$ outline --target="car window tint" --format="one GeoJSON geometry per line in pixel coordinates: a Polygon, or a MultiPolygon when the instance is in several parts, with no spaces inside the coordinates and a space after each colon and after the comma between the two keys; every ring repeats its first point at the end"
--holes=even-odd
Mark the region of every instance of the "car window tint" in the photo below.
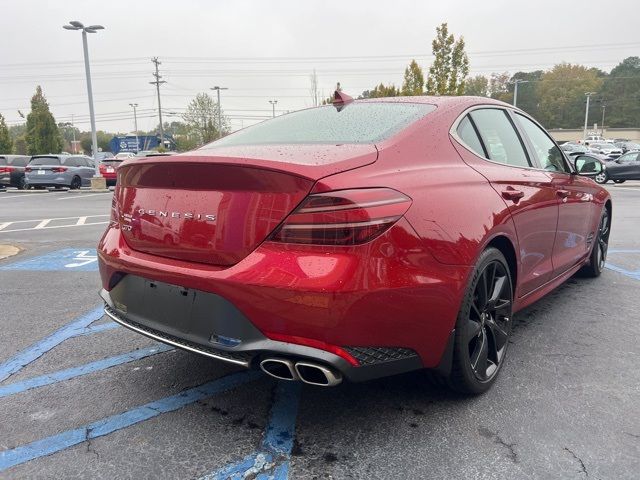
{"type": "Polygon", "coordinates": [[[29,158],[27,157],[20,157],[18,158],[14,158],[10,163],[15,166],[22,167],[26,166],[29,162],[29,158]]]}
{"type": "Polygon", "coordinates": [[[459,124],[457,129],[457,133],[460,138],[464,143],[464,144],[480,156],[485,157],[486,155],[483,148],[481,143],[473,126],[468,116],[465,116],[459,124]]]}
{"type": "Polygon", "coordinates": [[[530,166],[527,156],[519,137],[505,111],[500,109],[481,109],[472,111],[470,115],[480,134],[483,143],[486,148],[490,160],[501,163],[513,166],[528,167],[530,166]]]}
{"type": "Polygon", "coordinates": [[[78,160],[75,158],[69,158],[71,157],[64,159],[64,165],[66,166],[73,167],[77,167],[78,165],[78,160]]]}
{"type": "Polygon", "coordinates": [[[373,143],[384,139],[398,132],[413,122],[435,110],[435,106],[429,104],[411,103],[368,102],[347,104],[340,108],[330,105],[298,111],[272,119],[239,131],[201,148],[210,149],[218,147],[269,144],[330,144],[373,143]]]}
{"type": "Polygon", "coordinates": [[[52,157],[48,156],[46,157],[37,157],[32,159],[29,163],[29,165],[60,165],[60,159],[57,157],[52,157]]]}
{"type": "Polygon", "coordinates": [[[7,159],[4,157],[0,157],[0,165],[7,165],[7,159]]]}
{"type": "Polygon", "coordinates": [[[541,128],[528,118],[520,114],[516,114],[518,121],[522,127],[529,139],[533,148],[533,153],[537,158],[541,168],[551,171],[570,173],[564,159],[562,152],[546,133],[541,128]]]}
{"type": "Polygon", "coordinates": [[[632,152],[634,153],[629,153],[622,156],[620,158],[621,163],[628,163],[637,161],[638,157],[638,153],[636,152],[632,152]]]}

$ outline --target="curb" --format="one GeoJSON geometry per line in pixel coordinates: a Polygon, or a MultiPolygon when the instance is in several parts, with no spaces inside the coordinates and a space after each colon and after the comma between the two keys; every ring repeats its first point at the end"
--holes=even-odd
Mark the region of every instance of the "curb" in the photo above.
{"type": "Polygon", "coordinates": [[[21,250],[20,248],[12,245],[6,245],[0,244],[0,260],[2,260],[13,256],[19,253],[21,250]]]}

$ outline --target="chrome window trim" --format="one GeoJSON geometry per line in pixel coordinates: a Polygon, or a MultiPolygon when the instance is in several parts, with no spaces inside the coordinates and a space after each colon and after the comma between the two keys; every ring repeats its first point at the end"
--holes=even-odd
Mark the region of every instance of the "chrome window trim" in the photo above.
{"type": "MultiPolygon", "coordinates": [[[[506,105],[486,104],[478,104],[467,108],[459,115],[453,123],[449,131],[450,136],[459,144],[468,151],[480,159],[487,162],[505,167],[549,173],[565,174],[570,176],[572,172],[556,172],[532,166],[527,167],[523,166],[512,165],[494,161],[480,155],[469,147],[457,134],[457,129],[460,123],[464,118],[468,114],[475,110],[491,108],[504,111],[507,115],[511,115],[517,113],[521,114],[532,121],[546,132],[542,126],[531,117],[521,110],[506,105]]],[[[530,155],[528,143],[524,138],[519,138],[525,144],[524,147],[527,155],[530,155]]],[[[518,135],[522,136],[517,126],[514,126],[518,135]]],[[[571,169],[571,163],[567,160],[565,155],[565,160],[571,169]]],[[[549,137],[558,148],[560,148],[553,139],[549,137]]],[[[565,153],[560,149],[563,155],[565,153]]]]}

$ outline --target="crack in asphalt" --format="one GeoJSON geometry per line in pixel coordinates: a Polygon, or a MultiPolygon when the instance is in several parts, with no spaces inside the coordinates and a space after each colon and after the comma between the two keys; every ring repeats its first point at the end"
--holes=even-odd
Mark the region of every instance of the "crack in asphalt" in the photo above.
{"type": "Polygon", "coordinates": [[[98,452],[93,448],[92,447],[91,438],[90,436],[93,429],[94,428],[88,427],[86,428],[85,429],[85,441],[87,442],[86,449],[87,453],[92,453],[97,456],[96,457],[99,461],[100,457],[100,456],[98,452]]]}
{"type": "Polygon", "coordinates": [[[578,462],[579,462],[581,468],[580,473],[584,473],[585,477],[585,478],[589,476],[585,465],[581,458],[576,455],[573,451],[566,447],[562,448],[573,456],[573,458],[578,462]]]}
{"type": "Polygon", "coordinates": [[[507,443],[498,433],[492,431],[486,427],[482,426],[478,428],[478,432],[484,437],[493,440],[493,442],[502,446],[509,450],[509,457],[512,462],[517,463],[519,462],[518,455],[515,449],[518,443],[507,443]]]}

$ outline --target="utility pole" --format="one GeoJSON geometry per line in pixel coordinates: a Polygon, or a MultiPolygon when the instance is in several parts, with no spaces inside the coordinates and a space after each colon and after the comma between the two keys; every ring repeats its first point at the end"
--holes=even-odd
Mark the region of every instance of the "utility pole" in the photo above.
{"type": "Polygon", "coordinates": [[[606,103],[603,103],[602,108],[602,115],[601,132],[601,136],[604,137],[604,125],[605,117],[606,103]]]}
{"type": "Polygon", "coordinates": [[[275,118],[275,105],[277,104],[278,100],[269,100],[269,102],[272,106],[272,118],[275,118]]]}
{"type": "Polygon", "coordinates": [[[135,131],[134,129],[136,140],[136,153],[138,153],[139,149],[138,126],[137,128],[137,113],[136,109],[138,105],[137,103],[130,103],[129,105],[133,108],[134,114],[134,125],[135,131]]]}
{"type": "Polygon", "coordinates": [[[76,154],[77,154],[76,140],[75,132],[74,119],[74,114],[72,114],[72,133],[73,139],[72,143],[73,147],[73,153],[76,154]]]}
{"type": "Polygon", "coordinates": [[[218,121],[218,138],[222,138],[222,125],[221,106],[220,91],[223,90],[228,90],[228,87],[226,87],[214,86],[214,87],[210,89],[213,90],[217,91],[217,95],[218,121]]]}
{"type": "Polygon", "coordinates": [[[163,77],[159,74],[159,66],[161,63],[157,57],[153,57],[151,61],[155,66],[155,73],[151,73],[155,77],[155,81],[149,83],[156,86],[157,94],[158,106],[160,129],[160,135],[161,145],[164,149],[164,134],[162,116],[161,102],[160,91],[160,85],[167,82],[160,79],[163,77]]]}
{"type": "Polygon", "coordinates": [[[521,83],[529,83],[529,81],[519,79],[515,79],[517,80],[514,80],[514,93],[513,106],[516,107],[517,107],[518,86],[521,83]]]}
{"type": "Polygon", "coordinates": [[[586,102],[585,119],[583,137],[583,142],[586,142],[588,123],[589,106],[590,102],[590,96],[595,94],[597,92],[585,92],[585,94],[587,98],[586,102]]]}

